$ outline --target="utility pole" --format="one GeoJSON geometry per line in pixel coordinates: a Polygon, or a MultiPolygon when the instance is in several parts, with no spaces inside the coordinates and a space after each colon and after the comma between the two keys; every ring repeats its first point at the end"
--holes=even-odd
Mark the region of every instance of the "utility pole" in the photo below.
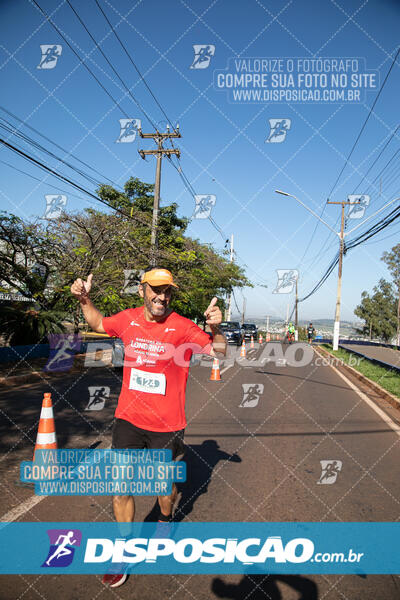
{"type": "Polygon", "coordinates": [[[269,321],[270,317],[268,316],[266,316],[267,322],[267,334],[269,331],[269,321]]]}
{"type": "Polygon", "coordinates": [[[162,156],[165,155],[167,156],[176,155],[180,158],[180,151],[177,149],[167,149],[163,148],[163,142],[168,139],[181,137],[179,130],[179,125],[177,125],[175,130],[171,133],[169,130],[169,125],[167,125],[167,133],[160,133],[158,130],[154,133],[147,134],[138,129],[140,137],[146,139],[153,139],[157,144],[157,149],[151,150],[138,150],[140,155],[144,160],[146,155],[156,155],[157,157],[156,173],[154,194],[153,212],[151,234],[151,265],[155,266],[157,262],[158,246],[158,221],[160,197],[161,175],[162,156]]]}
{"type": "Polygon", "coordinates": [[[341,205],[341,228],[339,236],[340,241],[339,254],[338,280],[337,291],[337,295],[335,313],[335,317],[333,337],[333,349],[334,351],[338,350],[339,337],[340,321],[341,290],[342,284],[342,271],[344,248],[344,216],[345,206],[353,203],[348,201],[336,202],[327,201],[327,204],[334,204],[341,205]]]}
{"type": "Polygon", "coordinates": [[[246,303],[246,299],[247,298],[243,297],[243,304],[242,321],[242,325],[244,324],[245,318],[246,303]]]}
{"type": "MultiPolygon", "coordinates": [[[[232,290],[229,294],[228,301],[228,307],[226,311],[225,320],[230,322],[231,318],[231,314],[232,294],[232,290]]],[[[230,261],[232,264],[234,255],[233,248],[233,241],[234,237],[232,233],[231,235],[230,246],[230,261]]]]}
{"type": "MultiPolygon", "coordinates": [[[[340,240],[339,263],[339,271],[337,295],[333,342],[333,349],[338,350],[340,319],[341,286],[343,256],[344,252],[344,237],[353,232],[372,218],[378,214],[388,206],[394,202],[398,202],[400,198],[396,198],[391,200],[373,214],[368,217],[350,230],[345,233],[344,230],[344,205],[354,204],[348,201],[338,202],[333,202],[327,201],[327,204],[338,204],[342,206],[341,225],[341,231],[337,232],[316,213],[295,196],[292,194],[279,190],[274,190],[281,195],[292,197],[297,201],[336,235],[338,235],[340,240]]],[[[400,295],[399,297],[399,319],[400,317],[400,295]]]]}
{"type": "Polygon", "coordinates": [[[295,325],[296,331],[298,328],[298,281],[296,277],[295,290],[295,295],[296,293],[295,302],[295,325]]]}

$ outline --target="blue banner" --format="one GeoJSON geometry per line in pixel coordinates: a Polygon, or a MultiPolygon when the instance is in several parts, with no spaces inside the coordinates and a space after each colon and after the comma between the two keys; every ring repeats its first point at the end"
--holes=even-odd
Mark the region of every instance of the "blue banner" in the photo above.
{"type": "Polygon", "coordinates": [[[400,574],[400,523],[237,523],[118,523],[30,523],[14,522],[0,524],[0,574],[89,574],[104,573],[116,567],[128,572],[146,574],[317,574],[400,574]]]}

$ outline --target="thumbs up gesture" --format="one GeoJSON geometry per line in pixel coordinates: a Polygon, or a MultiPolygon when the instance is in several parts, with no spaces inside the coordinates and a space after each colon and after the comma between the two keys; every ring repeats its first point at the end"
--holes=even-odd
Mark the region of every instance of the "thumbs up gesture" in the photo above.
{"type": "Polygon", "coordinates": [[[218,298],[214,296],[209,305],[203,315],[206,317],[206,323],[211,327],[215,326],[216,328],[222,321],[222,315],[221,311],[217,305],[218,298]]]}
{"type": "Polygon", "coordinates": [[[81,300],[88,297],[89,293],[91,289],[93,274],[88,275],[86,282],[79,278],[74,281],[71,287],[71,292],[77,299],[81,300]]]}

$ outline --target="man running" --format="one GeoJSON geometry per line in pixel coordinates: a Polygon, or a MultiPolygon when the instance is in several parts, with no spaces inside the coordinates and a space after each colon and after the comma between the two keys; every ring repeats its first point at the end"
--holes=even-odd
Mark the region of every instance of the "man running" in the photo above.
{"type": "Polygon", "coordinates": [[[287,339],[289,343],[292,343],[295,339],[295,328],[292,322],[291,321],[288,325],[287,334],[287,339]]]}
{"type": "MultiPolygon", "coordinates": [[[[89,298],[93,275],[89,275],[85,282],[78,278],[71,287],[71,292],[79,301],[85,318],[92,330],[121,338],[124,344],[125,352],[122,387],[115,414],[116,418],[112,436],[112,447],[118,449],[171,449],[173,458],[182,453],[184,429],[186,425],[185,410],[185,393],[191,352],[214,354],[214,350],[226,353],[226,340],[218,328],[223,318],[214,296],[204,314],[212,333],[212,344],[208,335],[190,320],[179,315],[169,308],[173,288],[177,287],[170,272],[162,268],[153,268],[144,273],[138,291],[144,302],[143,306],[126,310],[106,318],[98,311],[89,298]],[[143,374],[146,375],[147,384],[143,385],[143,374]]],[[[135,514],[134,498],[130,496],[114,496],[113,509],[117,522],[132,522],[135,514]]],[[[173,505],[177,495],[177,488],[173,484],[172,495],[158,497],[160,509],[160,521],[167,522],[171,521],[173,505]]],[[[104,574],[103,583],[110,587],[117,587],[123,584],[128,576],[120,566],[120,572],[104,574]]]]}
{"type": "Polygon", "coordinates": [[[311,344],[313,339],[315,335],[315,330],[312,323],[310,322],[307,328],[307,331],[308,343],[311,344]]]}

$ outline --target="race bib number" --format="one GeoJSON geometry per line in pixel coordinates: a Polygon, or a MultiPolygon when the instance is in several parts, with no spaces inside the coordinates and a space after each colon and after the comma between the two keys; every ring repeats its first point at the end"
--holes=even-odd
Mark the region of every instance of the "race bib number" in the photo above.
{"type": "Polygon", "coordinates": [[[153,393],[165,395],[166,389],[166,378],[164,374],[160,373],[151,373],[132,368],[131,367],[129,389],[149,393],[153,393]]]}

